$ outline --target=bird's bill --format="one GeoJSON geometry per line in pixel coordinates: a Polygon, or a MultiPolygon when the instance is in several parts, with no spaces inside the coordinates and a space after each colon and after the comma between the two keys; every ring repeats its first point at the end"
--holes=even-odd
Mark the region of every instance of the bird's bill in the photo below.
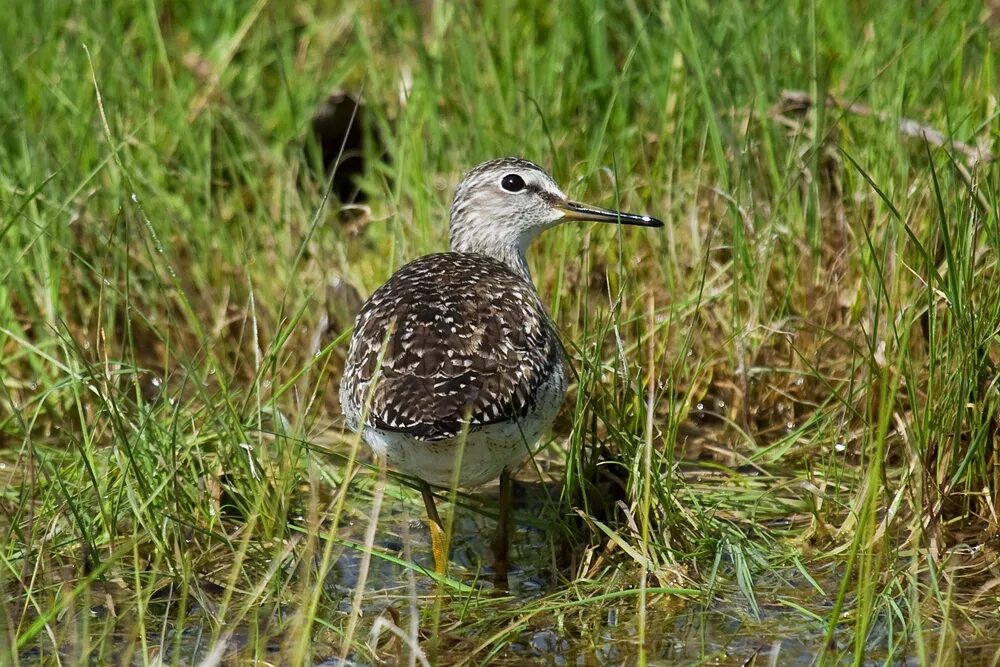
{"type": "Polygon", "coordinates": [[[649,227],[662,227],[665,223],[654,217],[646,215],[639,215],[591,206],[571,201],[567,201],[556,207],[564,213],[564,220],[589,221],[611,223],[649,227]]]}

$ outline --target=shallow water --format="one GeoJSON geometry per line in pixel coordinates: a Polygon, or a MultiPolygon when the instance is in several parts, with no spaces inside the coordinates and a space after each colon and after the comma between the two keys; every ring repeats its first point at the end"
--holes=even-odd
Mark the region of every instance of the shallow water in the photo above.
{"type": "MultiPolygon", "coordinates": [[[[431,664],[550,664],[554,665],[633,664],[639,655],[638,598],[634,595],[579,604],[575,584],[567,582],[568,570],[557,567],[559,552],[545,526],[556,524],[552,490],[535,483],[517,485],[509,594],[499,594],[493,589],[490,547],[495,521],[475,508],[495,505],[495,486],[475,498],[463,498],[461,507],[439,502],[444,517],[454,515],[449,576],[468,587],[464,592],[446,586],[440,589],[445,603],[436,634],[429,619],[440,588],[423,570],[433,570],[429,534],[418,493],[404,492],[405,500],[386,497],[379,515],[374,550],[366,575],[361,620],[354,641],[371,649],[371,654],[351,653],[346,663],[340,662],[338,633],[321,633],[312,647],[316,665],[371,664],[373,654],[382,664],[408,664],[411,656],[399,641],[393,640],[385,626],[394,625],[408,635],[412,619],[418,619],[421,652],[431,664]],[[568,600],[575,605],[561,610],[558,605],[568,600]]],[[[689,599],[661,595],[650,605],[645,623],[646,657],[652,664],[813,665],[822,653],[826,664],[852,664],[850,621],[838,632],[825,654],[826,620],[831,612],[842,574],[840,565],[808,566],[819,591],[797,569],[787,566],[754,573],[755,606],[739,592],[732,563],[721,562],[718,589],[689,599]]],[[[213,657],[213,610],[200,607],[191,599],[183,629],[177,630],[171,621],[177,603],[153,602],[147,610],[147,628],[158,628],[143,638],[159,661],[191,665],[213,657]]],[[[319,624],[341,628],[351,611],[363,564],[362,551],[349,545],[363,543],[368,525],[364,507],[353,507],[356,519],[341,526],[335,562],[322,585],[332,605],[324,608],[319,624]]],[[[230,629],[221,664],[243,664],[248,654],[281,665],[282,619],[292,616],[296,609],[261,609],[259,617],[230,629]]],[[[127,615],[115,618],[98,603],[92,609],[94,640],[120,644],[123,650],[136,640],[127,615]]],[[[870,632],[863,664],[884,664],[901,626],[883,618],[870,632]]],[[[958,654],[965,665],[996,664],[998,639],[985,637],[965,643],[958,654]]],[[[23,664],[51,663],[52,653],[28,647],[20,655],[23,664]]],[[[126,651],[130,664],[147,665],[151,656],[132,649],[126,651]]],[[[913,647],[907,655],[894,658],[891,664],[919,664],[913,647]]],[[[73,662],[74,647],[60,648],[64,662],[73,662]]],[[[706,585],[704,572],[695,578],[698,587],[706,585]]],[[[361,493],[351,499],[363,504],[368,496],[361,493]]],[[[99,602],[104,594],[95,590],[92,598],[99,602]]],[[[581,589],[602,591],[601,584],[581,589]]],[[[924,628],[932,638],[936,628],[924,628]]]]}
{"type": "MultiPolygon", "coordinates": [[[[732,585],[714,592],[710,602],[687,601],[651,611],[646,622],[646,658],[664,664],[724,664],[813,665],[822,654],[828,664],[852,664],[852,648],[846,631],[836,633],[825,655],[826,625],[799,610],[796,606],[825,619],[833,608],[833,599],[840,582],[839,567],[826,566],[810,574],[824,591],[818,591],[793,567],[784,568],[755,578],[756,614],[750,602],[732,585]]],[[[632,596],[611,603],[601,602],[582,612],[590,618],[583,627],[575,627],[557,614],[538,614],[500,650],[487,658],[491,664],[552,664],[556,665],[631,664],[638,656],[636,598],[632,596]]],[[[553,566],[552,547],[544,531],[519,524],[513,537],[509,601],[482,612],[500,614],[514,622],[519,609],[567,585],[553,566]]],[[[482,587],[485,595],[491,594],[488,544],[493,530],[493,521],[467,509],[460,509],[455,522],[450,574],[468,584],[482,587]]],[[[407,507],[391,506],[383,509],[379,546],[402,555],[406,543],[414,561],[431,570],[429,533],[418,511],[419,503],[407,507]]],[[[385,594],[370,597],[367,613],[378,614],[394,602],[402,615],[400,627],[408,627],[407,605],[399,603],[411,570],[393,563],[374,559],[365,588],[385,594]]],[[[346,551],[327,585],[345,598],[345,613],[349,606],[347,597],[357,583],[359,552],[346,551]]],[[[459,635],[442,642],[441,650],[430,655],[431,663],[447,664],[469,660],[474,664],[487,659],[485,652],[473,658],[468,652],[470,644],[459,635]]],[[[876,626],[866,650],[865,664],[883,664],[887,658],[888,632],[876,626]]],[[[414,576],[418,607],[432,602],[435,585],[429,577],[414,576]]],[[[723,570],[721,580],[735,580],[735,572],[723,570]]],[[[909,655],[892,664],[909,664],[917,658],[909,655]]],[[[391,663],[405,656],[379,655],[391,663]]],[[[968,654],[969,664],[977,664],[974,652],[968,654]]]]}

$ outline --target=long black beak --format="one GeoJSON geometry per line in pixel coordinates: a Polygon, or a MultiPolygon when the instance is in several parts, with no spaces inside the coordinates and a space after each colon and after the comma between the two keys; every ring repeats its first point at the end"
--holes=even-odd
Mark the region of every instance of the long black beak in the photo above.
{"type": "Polygon", "coordinates": [[[665,223],[654,217],[646,215],[639,215],[591,206],[571,201],[567,201],[555,207],[564,212],[564,220],[590,221],[649,227],[663,227],[665,223]]]}

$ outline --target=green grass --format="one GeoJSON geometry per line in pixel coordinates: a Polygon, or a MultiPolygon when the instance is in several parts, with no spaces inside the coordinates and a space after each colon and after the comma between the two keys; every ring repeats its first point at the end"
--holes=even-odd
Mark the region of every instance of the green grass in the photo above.
{"type": "MultiPolygon", "coordinates": [[[[0,9],[0,580],[4,593],[0,662],[12,664],[196,664],[210,654],[230,663],[312,664],[328,658],[475,663],[569,660],[742,660],[796,639],[817,663],[893,662],[912,655],[921,665],[1000,660],[1000,557],[998,179],[996,164],[900,131],[906,118],[966,145],[996,151],[999,15],[982,3],[583,2],[550,7],[529,3],[260,2],[6,3],[0,9]],[[367,295],[408,259],[444,248],[449,198],[462,172],[488,157],[518,154],[543,164],[574,198],[660,216],[664,231],[568,225],[542,236],[530,252],[534,276],[572,358],[576,378],[551,440],[522,478],[549,480],[548,495],[517,513],[547,585],[535,593],[495,597],[458,566],[440,582],[428,576],[419,498],[405,480],[383,474],[338,420],[337,388],[350,325],[335,278],[367,295]],[[305,156],[310,116],[330,91],[364,91],[368,127],[385,145],[368,150],[363,210],[343,211],[305,156]],[[832,104],[796,105],[788,90],[832,104]]],[[[455,521],[475,520],[488,538],[491,496],[458,496],[455,521]]]]}

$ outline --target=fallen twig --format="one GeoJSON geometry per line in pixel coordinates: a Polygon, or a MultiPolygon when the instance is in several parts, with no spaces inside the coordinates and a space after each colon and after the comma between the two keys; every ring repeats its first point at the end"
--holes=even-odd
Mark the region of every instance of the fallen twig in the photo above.
{"type": "MultiPolygon", "coordinates": [[[[897,122],[897,128],[900,134],[923,139],[934,146],[947,146],[953,150],[964,155],[969,167],[974,167],[980,163],[989,163],[997,160],[997,155],[981,145],[973,146],[947,137],[940,131],[930,126],[908,118],[900,118],[897,122]]],[[[893,116],[886,112],[876,112],[869,106],[859,103],[845,104],[829,94],[826,99],[827,107],[839,109],[858,116],[873,117],[884,122],[892,122],[893,116]]],[[[810,95],[804,91],[786,90],[781,93],[779,107],[782,114],[791,111],[805,111],[812,107],[814,102],[810,95]]]]}

